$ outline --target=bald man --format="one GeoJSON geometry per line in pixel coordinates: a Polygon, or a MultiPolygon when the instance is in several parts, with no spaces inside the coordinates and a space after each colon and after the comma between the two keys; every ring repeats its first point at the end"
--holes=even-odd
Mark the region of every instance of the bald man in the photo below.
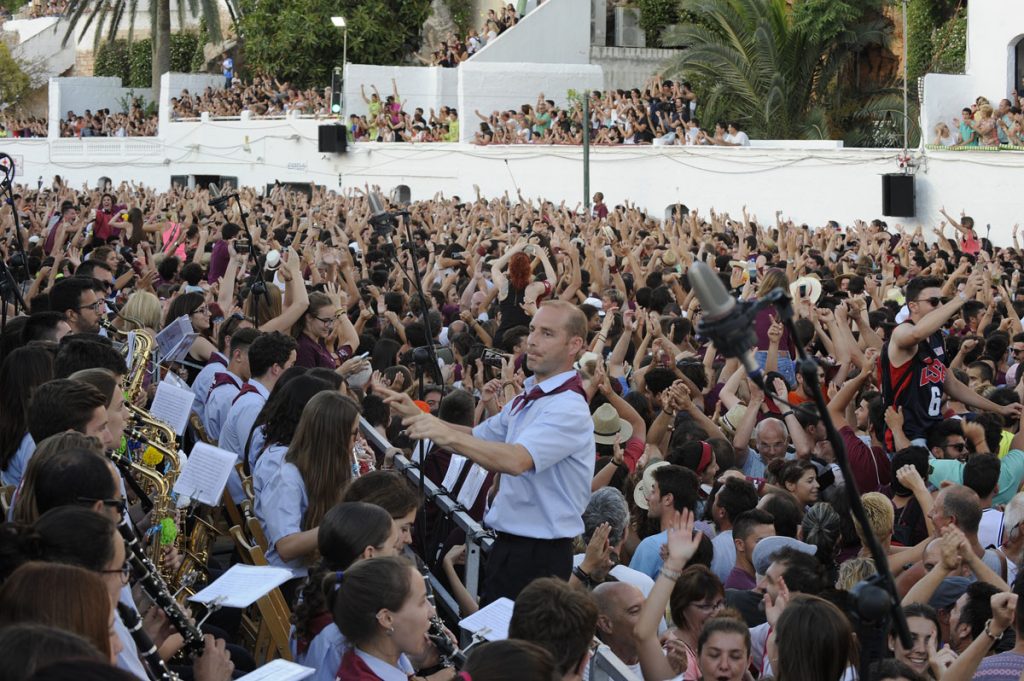
{"type": "Polygon", "coordinates": [[[614,654],[636,674],[637,678],[643,678],[639,662],[636,640],[632,632],[638,620],[644,601],[644,596],[638,588],[630,584],[622,582],[604,582],[593,589],[593,595],[598,607],[597,637],[611,649],[614,654]]]}

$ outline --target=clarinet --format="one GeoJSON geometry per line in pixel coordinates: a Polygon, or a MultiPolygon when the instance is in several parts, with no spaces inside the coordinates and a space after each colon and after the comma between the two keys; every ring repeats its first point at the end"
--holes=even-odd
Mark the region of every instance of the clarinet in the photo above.
{"type": "Polygon", "coordinates": [[[444,666],[451,666],[457,671],[462,669],[466,661],[466,655],[451,640],[445,631],[444,626],[439,617],[436,615],[431,618],[430,627],[428,631],[428,637],[438,651],[444,666]]]}
{"type": "Polygon", "coordinates": [[[202,654],[205,644],[203,633],[189,618],[175,598],[140,544],[125,513],[117,527],[128,547],[128,558],[143,590],[156,606],[163,610],[173,625],[182,636],[185,643],[184,650],[190,656],[197,656],[202,654]]]}
{"type": "Polygon", "coordinates": [[[454,667],[458,672],[464,665],[467,657],[448,636],[441,619],[436,613],[435,595],[430,581],[429,568],[413,553],[418,570],[422,573],[427,593],[427,599],[434,611],[434,615],[431,617],[428,637],[439,653],[442,665],[454,667]]]}
{"type": "Polygon", "coordinates": [[[123,623],[128,630],[141,655],[145,660],[149,669],[150,677],[155,681],[180,681],[180,677],[171,670],[160,656],[156,647],[143,629],[141,618],[135,610],[120,602],[117,605],[117,611],[123,623]]]}

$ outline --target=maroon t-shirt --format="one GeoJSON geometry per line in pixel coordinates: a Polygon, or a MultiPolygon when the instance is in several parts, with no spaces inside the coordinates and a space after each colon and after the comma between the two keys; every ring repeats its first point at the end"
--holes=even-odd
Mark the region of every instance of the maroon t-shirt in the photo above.
{"type": "Polygon", "coordinates": [[[846,450],[850,468],[859,493],[863,494],[879,490],[891,480],[891,462],[884,452],[880,448],[867,446],[856,434],[851,426],[847,425],[839,430],[846,450]]]}
{"type": "Polygon", "coordinates": [[[314,341],[307,334],[302,334],[297,341],[296,358],[295,365],[308,368],[323,367],[333,369],[353,355],[353,349],[347,344],[338,349],[336,353],[330,353],[323,341],[314,341]]]}

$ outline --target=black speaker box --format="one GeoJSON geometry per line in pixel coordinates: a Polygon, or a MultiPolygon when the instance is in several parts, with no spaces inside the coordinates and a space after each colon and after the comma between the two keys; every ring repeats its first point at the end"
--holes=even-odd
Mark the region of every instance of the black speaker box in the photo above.
{"type": "Polygon", "coordinates": [[[897,217],[915,217],[915,191],[914,176],[900,173],[882,174],[882,212],[884,216],[897,217]]]}
{"type": "Polygon", "coordinates": [[[347,148],[347,139],[345,126],[339,125],[321,125],[318,129],[318,151],[321,153],[345,153],[347,148]]]}

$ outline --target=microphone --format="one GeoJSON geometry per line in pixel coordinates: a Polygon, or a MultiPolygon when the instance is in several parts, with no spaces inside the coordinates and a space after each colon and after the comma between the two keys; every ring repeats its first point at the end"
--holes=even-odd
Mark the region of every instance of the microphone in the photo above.
{"type": "Polygon", "coordinates": [[[380,195],[376,192],[371,192],[368,196],[368,200],[371,212],[371,219],[377,219],[387,214],[387,213],[380,195]]]}
{"type": "Polygon", "coordinates": [[[754,318],[759,307],[756,303],[740,302],[731,296],[718,276],[706,263],[698,261],[691,266],[688,272],[689,280],[700,303],[703,314],[697,326],[698,333],[712,342],[722,355],[728,358],[738,358],[749,376],[759,388],[764,389],[762,373],[754,354],[757,341],[754,318]]]}
{"type": "Polygon", "coordinates": [[[0,152],[0,187],[4,187],[11,188],[15,172],[15,163],[13,158],[6,153],[0,152]]]}

